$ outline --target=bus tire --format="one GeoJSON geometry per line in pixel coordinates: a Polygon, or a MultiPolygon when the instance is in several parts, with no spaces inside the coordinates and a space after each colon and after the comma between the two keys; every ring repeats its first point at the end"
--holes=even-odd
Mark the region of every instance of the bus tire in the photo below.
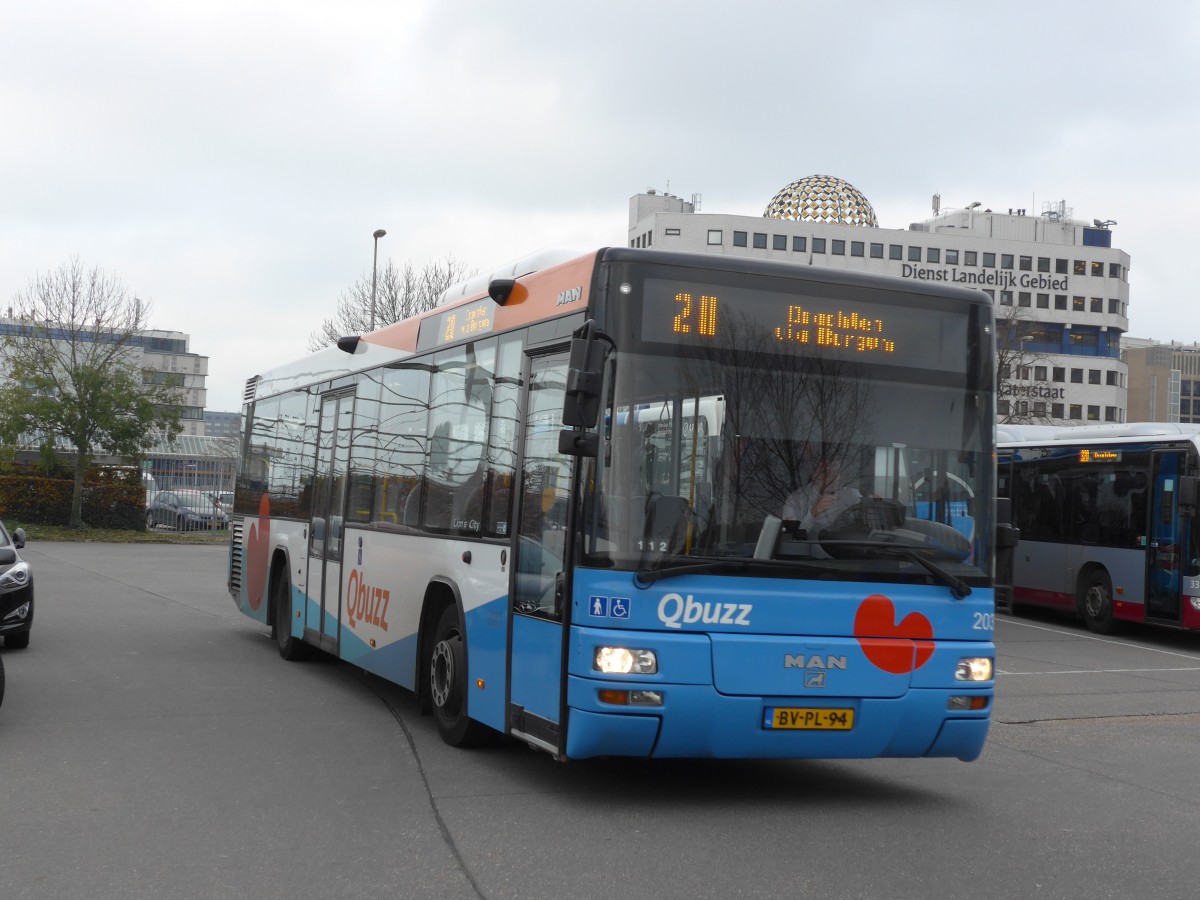
{"type": "Polygon", "coordinates": [[[272,635],[280,656],[287,661],[298,661],[308,657],[308,646],[290,634],[290,623],[292,612],[290,598],[290,584],[285,572],[279,572],[272,582],[272,598],[271,625],[272,635]]]}
{"type": "Polygon", "coordinates": [[[1111,581],[1106,571],[1100,567],[1086,574],[1081,580],[1080,605],[1083,618],[1088,629],[1098,634],[1111,634],[1116,630],[1117,626],[1114,616],[1111,581]]]}
{"type": "Polygon", "coordinates": [[[491,730],[469,718],[468,709],[464,636],[456,606],[449,603],[442,612],[434,629],[427,661],[429,692],[435,721],[440,735],[445,743],[457,747],[479,746],[487,742],[491,730]]]}

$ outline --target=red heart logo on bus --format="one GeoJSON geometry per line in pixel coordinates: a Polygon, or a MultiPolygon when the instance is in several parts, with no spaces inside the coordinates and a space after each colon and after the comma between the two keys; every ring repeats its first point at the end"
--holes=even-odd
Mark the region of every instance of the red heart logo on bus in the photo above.
{"type": "Polygon", "coordinates": [[[924,665],[933,654],[933,625],[926,616],[916,612],[908,614],[897,625],[895,608],[890,598],[876,594],[866,597],[857,611],[854,624],[854,634],[867,658],[878,668],[894,674],[906,674],[924,665]]]}
{"type": "Polygon", "coordinates": [[[251,523],[244,549],[244,561],[248,601],[252,610],[259,611],[267,587],[266,582],[267,576],[270,529],[270,505],[268,495],[264,493],[260,500],[257,523],[251,523]]]}

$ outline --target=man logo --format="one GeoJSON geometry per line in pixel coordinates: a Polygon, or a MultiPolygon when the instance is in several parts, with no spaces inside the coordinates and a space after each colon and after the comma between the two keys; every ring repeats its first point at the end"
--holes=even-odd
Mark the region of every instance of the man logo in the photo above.
{"type": "Polygon", "coordinates": [[[804,686],[807,688],[824,688],[826,685],[826,671],[805,671],[804,686]]]}
{"type": "Polygon", "coordinates": [[[784,668],[797,668],[807,670],[827,670],[836,669],[845,670],[847,666],[847,656],[817,655],[806,656],[802,654],[785,654],[784,661],[784,668]]]}

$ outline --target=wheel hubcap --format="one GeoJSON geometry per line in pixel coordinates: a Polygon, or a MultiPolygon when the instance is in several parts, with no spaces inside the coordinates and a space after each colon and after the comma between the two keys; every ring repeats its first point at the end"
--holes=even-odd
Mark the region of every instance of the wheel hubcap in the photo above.
{"type": "Polygon", "coordinates": [[[1085,604],[1087,613],[1094,618],[1098,617],[1103,613],[1107,600],[1107,594],[1103,587],[1099,585],[1093,585],[1088,591],[1086,595],[1085,604]]]}
{"type": "Polygon", "coordinates": [[[434,705],[443,710],[448,706],[453,689],[455,677],[453,651],[446,639],[438,642],[433,649],[431,667],[431,692],[434,705]]]}

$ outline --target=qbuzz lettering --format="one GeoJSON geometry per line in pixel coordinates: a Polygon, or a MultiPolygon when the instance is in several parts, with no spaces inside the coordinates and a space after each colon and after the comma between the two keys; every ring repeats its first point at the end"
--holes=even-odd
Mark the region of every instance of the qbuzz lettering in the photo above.
{"type": "Polygon", "coordinates": [[[685,625],[708,624],[733,625],[747,627],[751,624],[749,617],[753,609],[753,605],[710,601],[697,601],[691,594],[684,596],[677,593],[667,593],[661,599],[658,606],[658,618],[668,628],[680,629],[685,625]]]}
{"type": "Polygon", "coordinates": [[[357,623],[366,622],[387,631],[388,627],[387,614],[390,601],[390,591],[367,584],[356,567],[351,573],[347,585],[347,614],[350,627],[355,628],[357,623]]]}

